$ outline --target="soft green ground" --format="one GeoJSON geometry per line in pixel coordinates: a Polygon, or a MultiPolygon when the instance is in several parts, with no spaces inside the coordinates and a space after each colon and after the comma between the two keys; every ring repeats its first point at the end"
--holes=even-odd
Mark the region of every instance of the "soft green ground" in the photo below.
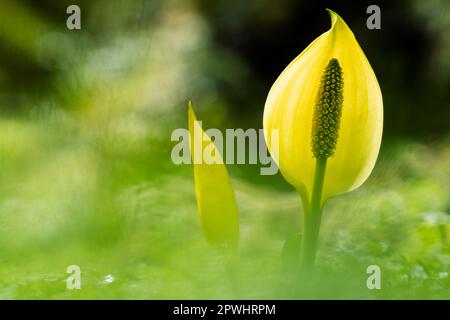
{"type": "Polygon", "coordinates": [[[424,144],[402,141],[385,143],[374,173],[364,185],[356,191],[330,200],[326,208],[318,259],[319,278],[307,287],[296,278],[297,270],[282,253],[284,240],[301,229],[301,207],[299,197],[280,177],[262,177],[257,175],[258,167],[230,167],[240,212],[241,239],[238,259],[231,260],[216,253],[205,242],[200,231],[196,210],[191,166],[174,166],[170,160],[170,130],[161,131],[160,139],[155,139],[147,130],[139,131],[136,125],[118,131],[116,127],[85,126],[86,120],[66,115],[36,119],[2,119],[0,126],[1,171],[0,176],[0,298],[58,298],[62,299],[95,298],[314,298],[431,298],[448,299],[450,295],[450,241],[449,190],[450,144],[446,141],[424,144]],[[82,269],[82,290],[67,290],[65,286],[66,268],[74,263],[82,269]],[[382,289],[374,292],[366,288],[366,267],[373,264],[380,265],[382,273],[382,289]],[[106,281],[108,275],[113,277],[112,282],[106,281]]]}

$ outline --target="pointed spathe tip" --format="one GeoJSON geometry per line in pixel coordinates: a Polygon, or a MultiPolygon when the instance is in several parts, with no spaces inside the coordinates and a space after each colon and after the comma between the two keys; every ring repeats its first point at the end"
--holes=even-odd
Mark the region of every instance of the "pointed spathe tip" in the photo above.
{"type": "Polygon", "coordinates": [[[337,13],[329,8],[326,8],[326,10],[330,15],[334,14],[338,14],[337,13]]]}
{"type": "Polygon", "coordinates": [[[195,114],[193,110],[192,101],[190,100],[188,100],[187,105],[188,118],[191,120],[191,118],[194,122],[196,119],[196,118],[195,114]]]}
{"type": "Polygon", "coordinates": [[[339,14],[332,10],[328,8],[326,8],[326,10],[328,13],[330,17],[331,21],[331,27],[330,31],[335,29],[336,28],[341,28],[342,26],[346,28],[348,28],[347,24],[345,22],[339,14]]]}

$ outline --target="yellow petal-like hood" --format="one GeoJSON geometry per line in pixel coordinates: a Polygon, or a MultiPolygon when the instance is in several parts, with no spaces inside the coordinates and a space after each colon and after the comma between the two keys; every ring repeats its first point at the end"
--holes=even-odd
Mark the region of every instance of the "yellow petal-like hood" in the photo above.
{"type": "Polygon", "coordinates": [[[383,116],[382,95],[375,75],[368,61],[347,24],[333,11],[329,10],[332,24],[331,29],[317,38],[294,60],[289,64],[276,81],[269,92],[264,111],[264,128],[268,130],[275,129],[279,130],[279,151],[271,147],[270,134],[266,135],[268,146],[284,177],[308,199],[311,195],[316,162],[311,147],[313,117],[316,99],[320,86],[321,77],[329,61],[334,58],[338,60],[343,72],[343,100],[340,126],[334,155],[328,158],[323,190],[323,201],[333,195],[355,189],[365,181],[374,167],[381,143],[383,116]]]}
{"type": "Polygon", "coordinates": [[[188,110],[188,116],[190,139],[190,151],[193,162],[194,171],[195,189],[200,220],[203,232],[208,242],[213,245],[235,249],[237,245],[239,234],[239,228],[237,207],[235,198],[227,170],[224,164],[219,152],[212,141],[206,134],[198,123],[190,102],[188,110]],[[202,158],[203,153],[206,148],[213,149],[215,153],[220,159],[219,163],[208,164],[203,161],[195,161],[194,156],[197,151],[198,159],[202,158]],[[197,142],[193,140],[198,138],[197,142]]]}

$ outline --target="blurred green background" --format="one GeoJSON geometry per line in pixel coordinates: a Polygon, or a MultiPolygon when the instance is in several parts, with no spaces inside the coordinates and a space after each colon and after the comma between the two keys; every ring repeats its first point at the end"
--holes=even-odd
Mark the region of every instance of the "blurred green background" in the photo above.
{"type": "Polygon", "coordinates": [[[82,30],[71,31],[66,28],[66,9],[73,1],[0,0],[0,299],[28,299],[281,298],[448,299],[450,295],[450,192],[450,89],[450,3],[445,0],[378,1],[382,14],[381,30],[366,29],[368,1],[210,0],[120,0],[75,1],[82,9],[82,30]],[[201,233],[195,205],[192,166],[172,164],[170,135],[174,129],[187,127],[186,101],[191,98],[204,127],[231,128],[261,128],[264,102],[270,87],[282,70],[315,38],[330,27],[327,6],[340,14],[352,29],[378,77],[384,98],[385,128],[381,154],[371,178],[356,191],[330,200],[325,212],[318,255],[318,279],[311,286],[300,283],[288,255],[281,253],[285,239],[301,230],[301,206],[298,194],[279,176],[260,176],[258,165],[228,165],[239,208],[241,236],[238,260],[229,261],[207,245],[201,233]],[[375,263],[382,267],[382,290],[366,289],[366,267],[375,263]],[[82,274],[82,290],[66,290],[66,267],[79,264],[82,274]]]}

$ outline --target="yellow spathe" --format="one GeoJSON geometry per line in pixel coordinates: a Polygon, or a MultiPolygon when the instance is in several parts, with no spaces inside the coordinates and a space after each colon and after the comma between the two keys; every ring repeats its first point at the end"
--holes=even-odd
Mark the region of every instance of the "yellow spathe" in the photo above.
{"type": "Polygon", "coordinates": [[[332,58],[337,59],[342,69],[343,79],[343,101],[339,132],[334,155],[328,158],[323,189],[322,203],[331,196],[353,190],[362,184],[369,176],[375,164],[381,143],[383,118],[383,105],[381,91],[375,75],[368,61],[348,26],[339,15],[328,9],[332,24],[331,29],[320,36],[309,45],[296,59],[291,62],[274,83],[269,93],[265,106],[263,124],[266,130],[279,129],[279,150],[271,149],[270,134],[266,135],[267,144],[285,179],[301,193],[303,199],[310,199],[312,191],[316,160],[313,155],[311,146],[313,117],[316,98],[320,85],[321,78],[327,65],[332,58]]]}
{"type": "Polygon", "coordinates": [[[211,140],[202,129],[195,116],[191,103],[189,103],[188,110],[188,116],[190,140],[190,150],[194,171],[195,188],[198,210],[202,229],[206,239],[211,244],[215,246],[236,249],[239,235],[238,211],[234,194],[230,181],[228,173],[219,152],[211,140]],[[197,159],[200,160],[205,150],[212,150],[216,157],[220,157],[221,162],[209,164],[203,161],[194,161],[194,155],[197,154],[197,159]]]}

